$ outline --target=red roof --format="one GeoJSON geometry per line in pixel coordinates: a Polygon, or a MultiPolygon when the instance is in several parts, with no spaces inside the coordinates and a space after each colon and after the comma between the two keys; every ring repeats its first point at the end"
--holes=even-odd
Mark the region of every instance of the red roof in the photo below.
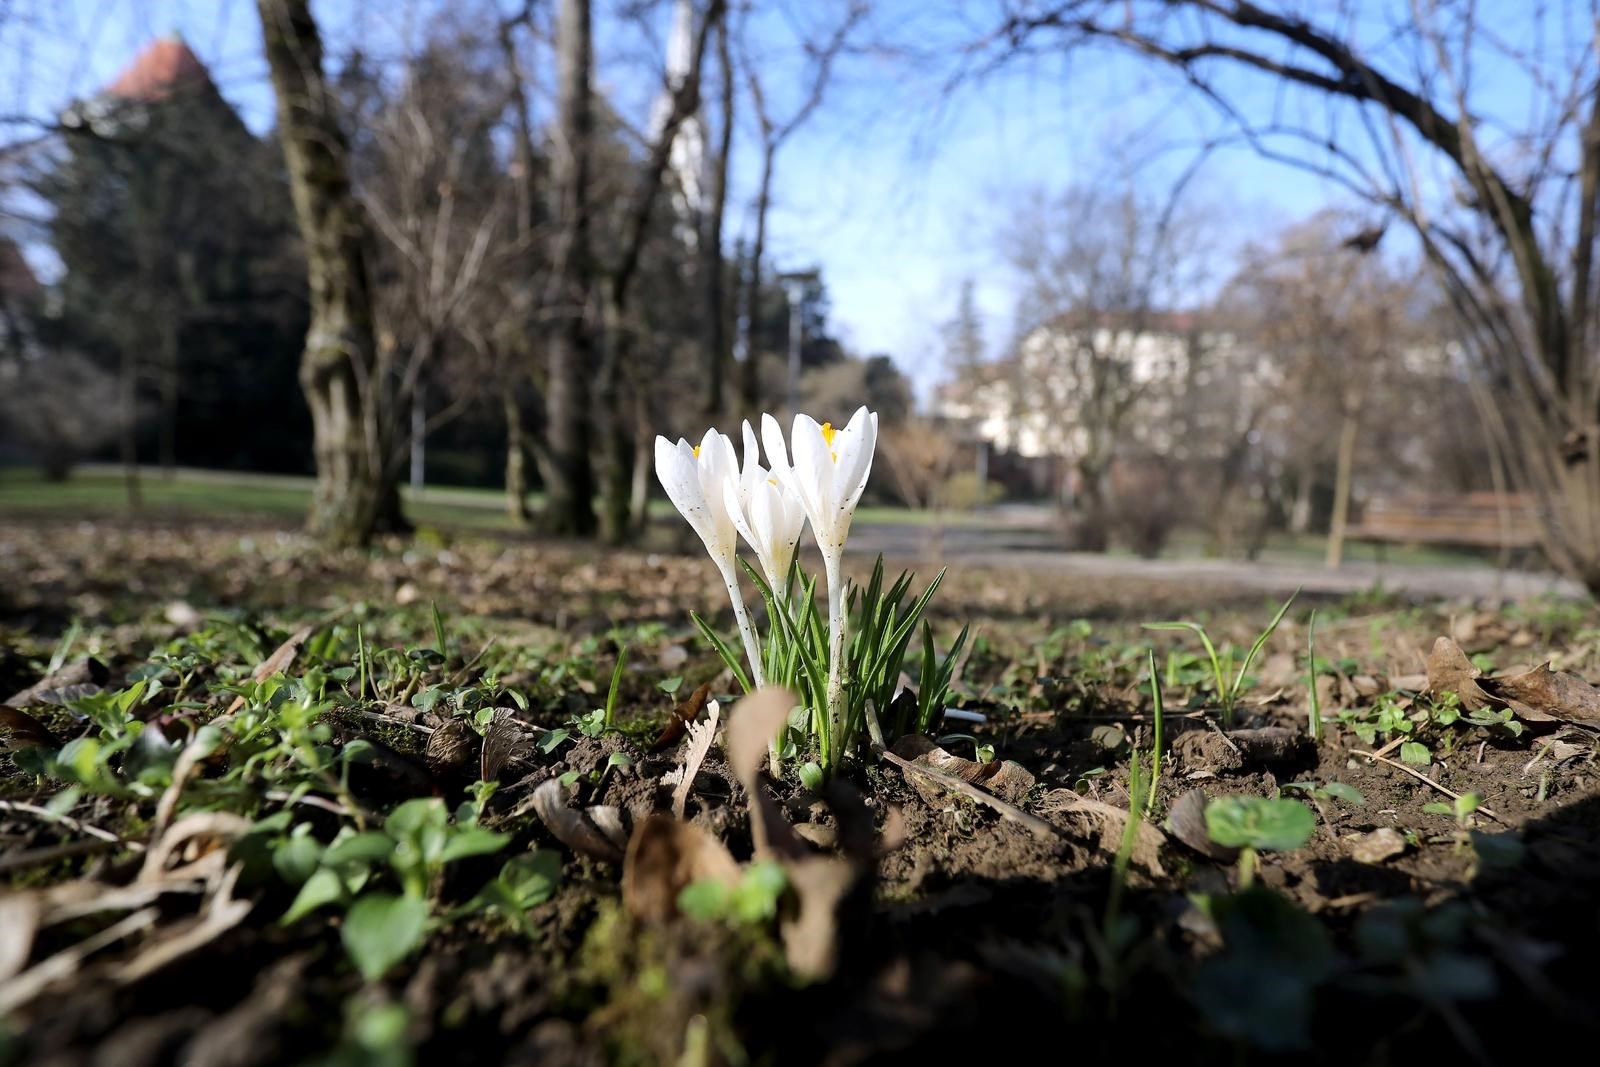
{"type": "Polygon", "coordinates": [[[167,97],[173,89],[184,85],[209,81],[209,74],[205,66],[180,37],[175,35],[156,40],[147,46],[104,90],[107,95],[127,100],[151,102],[167,97]]]}

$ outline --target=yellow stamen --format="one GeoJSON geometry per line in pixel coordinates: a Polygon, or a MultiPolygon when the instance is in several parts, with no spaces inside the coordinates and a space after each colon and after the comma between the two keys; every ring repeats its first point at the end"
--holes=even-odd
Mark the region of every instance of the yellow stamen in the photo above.
{"type": "Polygon", "coordinates": [[[834,438],[837,432],[830,422],[824,422],[821,426],[821,432],[826,445],[831,449],[834,438]]]}
{"type": "Polygon", "coordinates": [[[696,445],[692,447],[692,452],[695,458],[698,458],[700,451],[700,446],[696,445]]]}

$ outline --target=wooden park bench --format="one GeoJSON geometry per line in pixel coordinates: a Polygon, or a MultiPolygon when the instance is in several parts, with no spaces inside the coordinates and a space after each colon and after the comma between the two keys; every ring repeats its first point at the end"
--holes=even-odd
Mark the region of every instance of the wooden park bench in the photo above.
{"type": "Polygon", "coordinates": [[[1360,520],[1346,528],[1346,538],[1377,543],[1436,544],[1494,548],[1504,550],[1533,548],[1540,543],[1533,497],[1529,494],[1497,494],[1493,492],[1474,492],[1462,494],[1409,494],[1372,497],[1362,509],[1360,520]]]}

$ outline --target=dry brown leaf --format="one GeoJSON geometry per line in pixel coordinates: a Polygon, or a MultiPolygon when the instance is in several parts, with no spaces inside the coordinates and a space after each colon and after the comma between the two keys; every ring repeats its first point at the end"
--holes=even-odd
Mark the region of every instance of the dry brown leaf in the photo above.
{"type": "MultiPolygon", "coordinates": [[[[259,682],[285,671],[293,662],[300,648],[316,630],[316,625],[306,625],[295,632],[252,671],[252,680],[259,682]]],[[[244,695],[238,695],[230,704],[226,710],[225,714],[231,715],[244,705],[245,699],[244,695]]]]}
{"type": "Polygon", "coordinates": [[[923,735],[903,735],[892,748],[895,754],[969,783],[979,785],[1001,798],[1014,803],[1023,799],[1036,782],[1035,776],[1020,764],[1010,760],[983,762],[957,757],[923,735]]]}
{"type": "Polygon", "coordinates": [[[1459,645],[1449,637],[1442,636],[1437,639],[1427,660],[1427,692],[1436,698],[1448,693],[1457,693],[1462,709],[1472,711],[1491,705],[1495,701],[1477,684],[1481,673],[1470,661],[1459,645]]]}
{"type": "Polygon", "coordinates": [[[597,806],[581,811],[567,807],[565,789],[558,779],[550,779],[540,785],[533,794],[533,809],[547,829],[560,841],[578,853],[607,862],[616,863],[623,861],[628,837],[623,830],[620,812],[612,806],[597,806]]]}
{"type": "Polygon", "coordinates": [[[222,869],[229,844],[249,833],[253,825],[249,819],[232,813],[218,811],[190,814],[174,823],[149,846],[136,881],[143,883],[203,878],[222,869]],[[175,856],[183,861],[179,867],[169,870],[166,863],[175,856]]]}
{"type": "Polygon", "coordinates": [[[840,859],[823,856],[810,856],[802,859],[786,861],[783,866],[795,899],[795,909],[781,918],[780,931],[788,965],[796,975],[813,980],[825,979],[831,975],[837,959],[837,932],[839,907],[860,876],[858,867],[840,859]]]}
{"type": "Polygon", "coordinates": [[[59,748],[61,743],[46,726],[33,717],[11,706],[0,705],[0,741],[5,741],[5,747],[13,750],[33,746],[59,748]]]}
{"type": "Polygon", "coordinates": [[[788,690],[773,687],[761,689],[742,699],[730,710],[724,743],[732,769],[748,794],[753,837],[756,856],[800,857],[806,854],[806,850],[783,815],[780,807],[763,785],[761,769],[768,753],[770,741],[778,735],[797,700],[788,690]]]}
{"type": "Polygon", "coordinates": [[[1508,704],[1517,716],[1531,721],[1568,720],[1590,723],[1600,722],[1600,691],[1581,677],[1569,672],[1554,672],[1547,662],[1525,673],[1509,677],[1481,679],[1480,684],[1485,691],[1508,704]]]}
{"type": "Polygon", "coordinates": [[[701,827],[659,813],[646,820],[636,829],[629,842],[623,866],[622,893],[624,905],[633,916],[648,921],[666,922],[677,913],[677,899],[683,889],[694,882],[710,880],[732,887],[740,881],[740,866],[719,840],[701,827]]]}
{"type": "Polygon", "coordinates": [[[525,758],[531,748],[531,739],[528,732],[518,720],[514,711],[508,708],[496,709],[483,737],[480,762],[480,778],[485,781],[494,781],[506,765],[514,760],[525,758]]]}
{"type": "Polygon", "coordinates": [[[243,864],[235,864],[224,874],[198,920],[169,931],[162,936],[142,946],[137,954],[118,968],[113,976],[121,984],[131,984],[157,971],[173,961],[207,945],[240,923],[253,909],[253,900],[235,898],[232,891],[243,868],[243,864]]]}
{"type": "Polygon", "coordinates": [[[133,934],[155,925],[160,915],[159,909],[151,907],[133,913],[103,930],[71,945],[31,967],[0,983],[0,1016],[8,1015],[30,1002],[53,986],[76,974],[88,957],[133,934]]]}
{"type": "MultiPolygon", "coordinates": [[[[452,717],[446,720],[429,735],[424,754],[424,758],[430,772],[441,781],[449,780],[465,772],[473,760],[474,750],[478,745],[479,739],[476,733],[464,719],[452,717]]],[[[486,751],[482,762],[488,762],[488,756],[486,751]]]]}
{"type": "Polygon", "coordinates": [[[41,923],[41,911],[39,899],[30,892],[14,892],[0,897],[0,983],[21,972],[29,957],[36,933],[41,923]]]}
{"type": "Polygon", "coordinates": [[[1238,850],[1218,844],[1211,839],[1205,821],[1204,814],[1208,799],[1203,791],[1196,789],[1183,794],[1173,805],[1169,812],[1166,826],[1170,835],[1194,851],[1215,861],[1225,863],[1232,862],[1237,858],[1238,850]]]}
{"type": "Polygon", "coordinates": [[[696,688],[687,698],[676,705],[663,728],[651,746],[650,751],[657,752],[676,744],[684,735],[688,724],[697,719],[701,711],[706,708],[711,697],[712,687],[709,682],[696,688]]]}
{"type": "Polygon", "coordinates": [[[64,666],[41,679],[33,685],[12,695],[0,703],[22,708],[41,703],[64,703],[61,697],[64,690],[73,699],[97,692],[110,679],[109,669],[97,659],[90,657],[64,666]]]}
{"type": "Polygon", "coordinates": [[[720,721],[720,704],[713,700],[706,705],[707,719],[703,722],[688,723],[687,728],[689,743],[683,765],[675,772],[678,776],[672,799],[673,814],[680,819],[684,818],[689,795],[692,791],[695,778],[714,741],[720,721]]]}

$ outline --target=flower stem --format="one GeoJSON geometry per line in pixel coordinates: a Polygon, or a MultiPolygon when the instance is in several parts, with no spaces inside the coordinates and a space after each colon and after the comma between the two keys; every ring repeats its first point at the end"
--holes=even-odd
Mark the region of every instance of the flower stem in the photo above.
{"type": "Polygon", "coordinates": [[[845,634],[845,608],[843,582],[839,552],[824,552],[824,562],[829,591],[829,669],[827,693],[828,744],[823,748],[832,759],[842,752],[844,723],[843,669],[845,634]]]}
{"type": "Polygon", "coordinates": [[[757,690],[765,686],[761,649],[748,614],[740,588],[735,567],[731,562],[717,561],[733,607],[736,621],[751,669],[751,678],[757,690]]]}

